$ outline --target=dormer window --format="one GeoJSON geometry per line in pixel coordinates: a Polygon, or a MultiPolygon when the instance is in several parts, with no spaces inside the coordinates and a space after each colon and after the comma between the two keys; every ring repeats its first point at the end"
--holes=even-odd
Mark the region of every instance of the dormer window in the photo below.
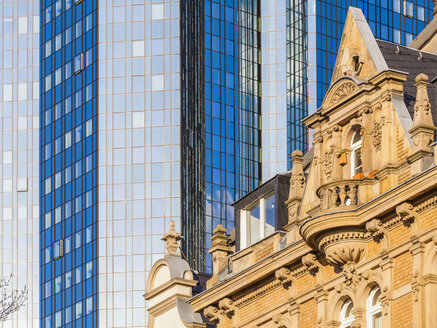
{"type": "Polygon", "coordinates": [[[241,230],[241,245],[243,249],[274,233],[276,229],[275,227],[276,209],[276,198],[274,193],[261,198],[246,208],[241,210],[240,216],[241,230]]]}
{"type": "Polygon", "coordinates": [[[352,138],[351,146],[352,150],[351,159],[351,176],[354,177],[358,174],[363,172],[362,171],[362,146],[361,129],[357,129],[352,138]]]}

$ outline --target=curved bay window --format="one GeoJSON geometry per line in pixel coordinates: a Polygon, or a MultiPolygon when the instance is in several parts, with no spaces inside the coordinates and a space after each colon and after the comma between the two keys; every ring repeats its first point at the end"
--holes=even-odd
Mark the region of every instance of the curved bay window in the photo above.
{"type": "Polygon", "coordinates": [[[350,328],[354,320],[355,319],[353,313],[352,315],[353,304],[351,300],[347,299],[344,303],[341,309],[339,318],[340,324],[339,328],[350,328]]]}
{"type": "Polygon", "coordinates": [[[367,314],[366,312],[367,320],[367,328],[382,328],[382,311],[381,304],[379,299],[381,295],[380,287],[376,286],[371,291],[367,300],[366,304],[367,314]]]}
{"type": "Polygon", "coordinates": [[[362,171],[362,146],[361,129],[357,129],[359,130],[356,130],[352,138],[351,146],[352,150],[351,159],[351,176],[354,177],[358,174],[363,172],[362,171]]]}

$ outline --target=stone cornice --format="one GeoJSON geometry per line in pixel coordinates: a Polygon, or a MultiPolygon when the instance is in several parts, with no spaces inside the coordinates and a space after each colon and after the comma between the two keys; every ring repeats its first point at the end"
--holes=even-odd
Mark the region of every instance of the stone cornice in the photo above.
{"type": "Polygon", "coordinates": [[[208,290],[197,295],[188,300],[188,302],[196,312],[210,305],[215,303],[224,298],[234,294],[252,284],[270,275],[272,271],[289,264],[305,255],[311,251],[310,247],[302,240],[300,240],[258,262],[244,270],[237,273],[211,287],[208,290]]]}
{"type": "Polygon", "coordinates": [[[172,287],[176,285],[179,285],[191,287],[195,287],[198,283],[198,281],[179,278],[174,278],[149,292],[143,295],[144,299],[147,300],[154,297],[159,294],[163,291],[168,290],[172,287]]]}

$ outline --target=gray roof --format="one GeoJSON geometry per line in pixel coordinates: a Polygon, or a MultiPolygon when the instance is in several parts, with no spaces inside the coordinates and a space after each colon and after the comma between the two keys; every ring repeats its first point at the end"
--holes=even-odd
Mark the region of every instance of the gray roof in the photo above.
{"type": "MultiPolygon", "coordinates": [[[[387,64],[389,69],[400,71],[408,73],[407,79],[404,85],[404,101],[412,119],[414,115],[414,107],[416,96],[415,78],[418,74],[423,73],[427,74],[431,82],[437,75],[437,55],[425,52],[422,52],[418,50],[384,41],[377,40],[378,45],[387,64]]],[[[437,126],[437,95],[436,86],[432,84],[428,88],[428,92],[431,104],[434,122],[437,126]]]]}

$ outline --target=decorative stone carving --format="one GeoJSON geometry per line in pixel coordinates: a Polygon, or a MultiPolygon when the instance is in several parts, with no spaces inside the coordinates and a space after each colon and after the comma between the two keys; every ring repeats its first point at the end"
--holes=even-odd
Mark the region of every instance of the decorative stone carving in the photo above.
{"type": "Polygon", "coordinates": [[[292,284],[293,277],[292,276],[291,270],[285,267],[283,267],[275,271],[275,278],[279,281],[280,281],[283,286],[287,288],[292,284]]]}
{"type": "Polygon", "coordinates": [[[416,83],[415,85],[417,89],[416,102],[414,106],[414,111],[413,126],[409,131],[412,137],[413,143],[413,152],[422,151],[430,152],[430,146],[434,139],[434,132],[436,128],[433,122],[431,109],[431,105],[429,100],[427,88],[429,84],[427,74],[420,73],[416,78],[416,83]]]}
{"type": "Polygon", "coordinates": [[[212,246],[209,252],[212,256],[213,266],[213,276],[209,279],[207,283],[207,287],[214,285],[218,279],[218,274],[227,268],[228,262],[228,255],[232,254],[232,250],[229,246],[229,237],[226,233],[228,232],[220,223],[213,232],[213,236],[211,238],[212,242],[212,246]]]}
{"type": "Polygon", "coordinates": [[[170,256],[180,256],[179,249],[180,248],[179,241],[183,239],[183,236],[179,234],[175,228],[175,222],[172,220],[170,223],[170,228],[168,232],[164,234],[161,240],[165,241],[166,243],[167,255],[166,253],[165,258],[167,258],[170,256]]]}
{"type": "Polygon", "coordinates": [[[382,241],[383,243],[382,245],[384,250],[388,248],[388,240],[389,236],[388,232],[386,228],[384,228],[382,221],[378,219],[374,219],[366,223],[366,229],[371,237],[377,241],[378,242],[382,241]]]}
{"type": "Polygon", "coordinates": [[[291,226],[286,230],[291,230],[297,226],[299,222],[297,220],[299,209],[303,195],[304,191],[305,183],[305,178],[302,165],[303,159],[303,153],[299,150],[295,150],[291,156],[292,167],[292,171],[290,179],[290,183],[288,200],[285,202],[287,206],[288,210],[288,224],[291,226]]]}
{"type": "Polygon", "coordinates": [[[379,151],[381,150],[382,132],[382,128],[383,124],[380,122],[374,122],[373,129],[372,127],[371,133],[373,145],[375,149],[375,150],[379,151]]]}
{"type": "Polygon", "coordinates": [[[205,317],[207,318],[209,322],[217,324],[220,320],[220,317],[221,313],[217,307],[211,306],[209,306],[205,308],[203,312],[205,317]]]}
{"type": "Polygon", "coordinates": [[[367,246],[367,237],[366,232],[360,231],[346,231],[328,235],[322,238],[319,244],[319,248],[325,255],[327,260],[333,265],[342,266],[348,263],[358,263],[362,259],[366,252],[367,246]]]}
{"type": "Polygon", "coordinates": [[[338,88],[335,92],[332,98],[332,103],[330,104],[334,104],[351,95],[357,88],[357,87],[354,83],[350,82],[346,83],[345,83],[338,88]]]}
{"type": "Polygon", "coordinates": [[[319,267],[316,255],[312,253],[308,253],[308,254],[302,257],[302,263],[308,270],[311,274],[315,274],[318,271],[319,267]]]}
{"type": "Polygon", "coordinates": [[[220,309],[221,310],[223,315],[227,316],[228,318],[232,318],[236,311],[236,307],[233,302],[230,298],[225,298],[221,300],[220,300],[218,304],[220,309]]]}
{"type": "Polygon", "coordinates": [[[345,280],[344,282],[345,286],[349,287],[353,290],[355,291],[358,286],[359,283],[364,279],[364,280],[368,280],[370,276],[369,272],[358,273],[356,267],[355,263],[351,262],[347,263],[343,266],[343,273],[345,280]]]}
{"type": "Polygon", "coordinates": [[[396,208],[396,212],[398,215],[400,220],[407,226],[411,226],[413,231],[413,235],[417,235],[418,231],[417,222],[419,215],[414,209],[414,206],[411,204],[406,202],[399,205],[396,208]]]}
{"type": "Polygon", "coordinates": [[[335,149],[333,145],[331,145],[329,150],[323,154],[322,165],[324,173],[327,179],[329,180],[331,177],[333,169],[333,159],[334,151],[335,149]]]}
{"type": "Polygon", "coordinates": [[[382,313],[385,317],[386,316],[389,314],[389,309],[390,301],[388,289],[389,288],[385,287],[382,290],[382,291],[381,295],[379,299],[380,299],[382,309],[382,313]]]}

